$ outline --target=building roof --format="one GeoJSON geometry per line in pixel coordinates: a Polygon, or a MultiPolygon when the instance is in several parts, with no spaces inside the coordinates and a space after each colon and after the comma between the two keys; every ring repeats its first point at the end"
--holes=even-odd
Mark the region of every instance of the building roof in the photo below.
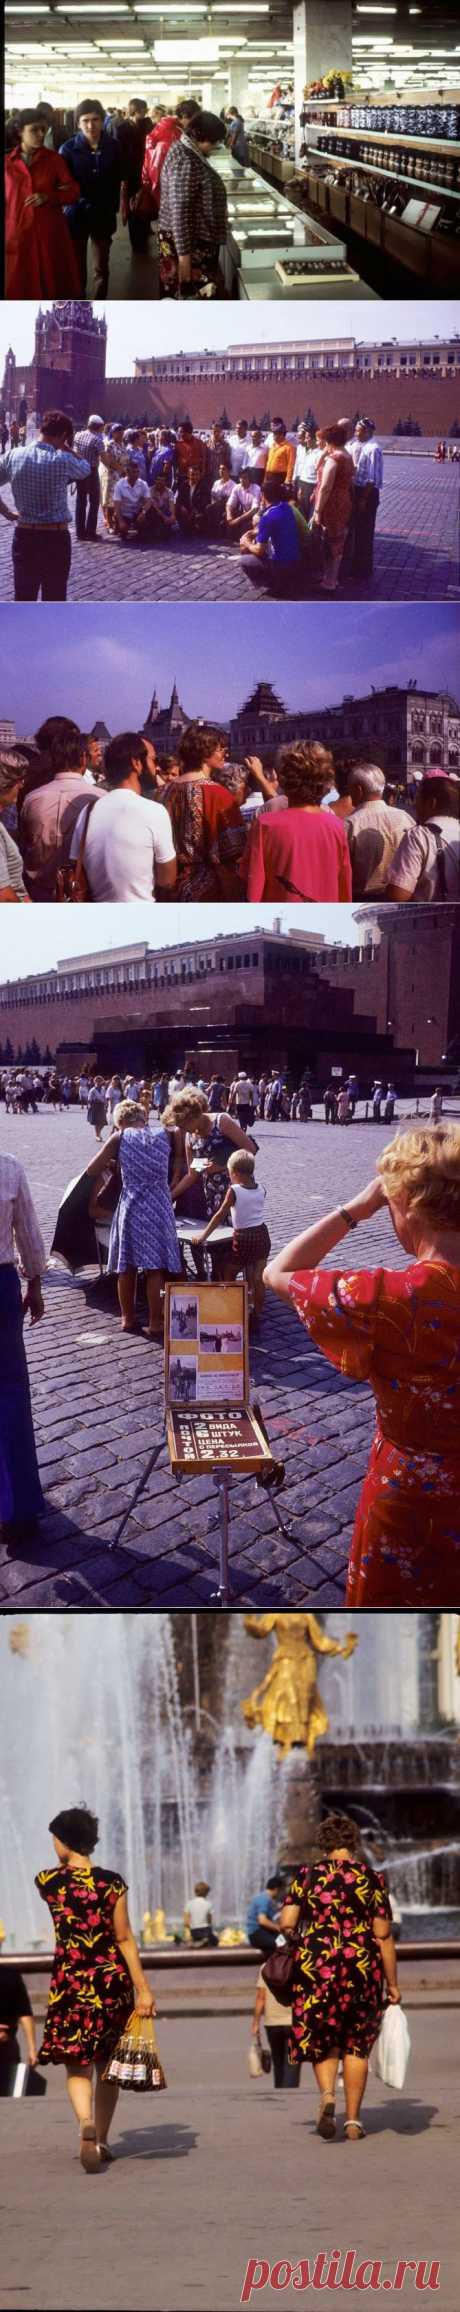
{"type": "Polygon", "coordinates": [[[237,720],[250,715],[262,714],[285,715],[287,711],[284,704],[280,699],[269,682],[259,682],[238,713],[237,720]]]}

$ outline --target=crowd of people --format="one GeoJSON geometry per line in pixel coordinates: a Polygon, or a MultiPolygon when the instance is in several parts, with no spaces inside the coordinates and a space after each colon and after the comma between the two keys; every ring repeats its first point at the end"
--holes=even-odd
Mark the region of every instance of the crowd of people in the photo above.
{"type": "Polygon", "coordinates": [[[282,415],[274,414],[268,427],[238,420],[234,426],[220,422],[199,430],[186,418],[176,426],[130,426],[91,412],[85,426],[75,431],[69,414],[46,411],[36,435],[3,412],[0,483],[9,483],[13,503],[0,499],[0,513],[14,525],[13,566],[16,599],[65,599],[71,563],[69,488],[75,491],[76,539],[90,543],[100,538],[126,546],[182,547],[185,540],[215,541],[238,552],[250,581],[282,596],[358,591],[372,587],[375,528],[383,480],[383,456],[371,418],[341,419],[316,429],[305,420],[289,431],[282,415]],[[102,529],[97,527],[102,503],[102,529]]]}
{"type": "MultiPolygon", "coordinates": [[[[83,98],[72,112],[59,116],[46,102],[11,113],[6,122],[6,278],[8,298],[86,296],[89,251],[92,271],[91,294],[97,298],[108,294],[111,248],[119,221],[128,231],[131,248],[138,258],[152,253],[153,227],[160,297],[225,295],[220,259],[227,232],[227,201],[223,181],[209,165],[210,156],[225,144],[242,167],[249,159],[243,119],[235,105],[225,106],[219,116],[202,109],[195,98],[180,99],[173,110],[159,103],[150,112],[146,100],[132,98],[124,110],[106,108],[99,97],[83,98]]],[[[151,275],[145,293],[151,293],[151,275]]]]}
{"type": "Polygon", "coordinates": [[[104,746],[67,717],[51,715],[37,730],[34,740],[3,751],[0,760],[0,903],[156,900],[207,901],[348,901],[376,896],[389,901],[458,899],[460,891],[460,781],[451,771],[430,769],[411,790],[398,791],[378,765],[340,757],[316,741],[293,740],[282,746],[270,768],[255,755],[235,764],[224,730],[198,720],[187,725],[174,757],[158,755],[152,738],[135,731],[122,732],[104,746]]]}

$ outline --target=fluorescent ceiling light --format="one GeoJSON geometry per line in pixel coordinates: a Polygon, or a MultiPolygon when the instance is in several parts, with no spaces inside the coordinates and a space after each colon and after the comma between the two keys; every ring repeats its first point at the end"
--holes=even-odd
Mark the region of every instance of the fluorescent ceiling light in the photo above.
{"type": "MultiPolygon", "coordinates": [[[[185,41],[180,44],[180,61],[187,62],[194,62],[197,58],[200,63],[213,63],[219,61],[219,45],[217,40],[198,39],[194,41],[185,41]]],[[[167,41],[155,42],[155,56],[158,61],[164,63],[173,62],[178,56],[178,44],[167,41]]]]}
{"type": "Polygon", "coordinates": [[[137,16],[154,16],[165,17],[170,16],[176,19],[186,15],[203,15],[207,13],[206,0],[201,0],[201,4],[196,4],[196,0],[181,0],[177,0],[177,4],[165,6],[161,4],[161,0],[151,0],[151,4],[136,6],[135,12],[137,16]]]}
{"type": "Polygon", "coordinates": [[[5,15],[15,17],[24,16],[29,17],[49,14],[48,6],[41,5],[13,6],[6,5],[5,10],[5,15]]]}
{"type": "Polygon", "coordinates": [[[257,15],[270,13],[269,0],[229,0],[229,4],[225,5],[225,0],[216,0],[216,4],[212,5],[211,10],[212,16],[218,15],[233,16],[238,13],[251,17],[257,15]]]}

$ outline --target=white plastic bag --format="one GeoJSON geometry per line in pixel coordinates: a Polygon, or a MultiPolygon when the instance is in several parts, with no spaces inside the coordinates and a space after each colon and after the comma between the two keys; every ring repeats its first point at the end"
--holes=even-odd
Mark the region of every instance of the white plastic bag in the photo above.
{"type": "Polygon", "coordinates": [[[384,2013],[376,2050],[376,2073],[386,2086],[399,2090],[403,2088],[406,2076],[411,2044],[406,2015],[400,2006],[387,2005],[384,2013]]]}

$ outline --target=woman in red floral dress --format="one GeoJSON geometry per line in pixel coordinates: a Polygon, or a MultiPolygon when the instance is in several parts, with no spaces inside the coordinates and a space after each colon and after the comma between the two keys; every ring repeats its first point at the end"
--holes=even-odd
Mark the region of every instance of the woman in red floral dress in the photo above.
{"type": "Polygon", "coordinates": [[[39,2062],[66,2065],[68,2094],[80,2128],[80,2160],[87,2173],[98,2172],[111,2157],[107,2137],[118,2094],[118,2084],[104,2081],[102,2073],[135,2004],[137,2014],[150,2017],[155,2011],[128,1916],[125,1881],[119,1874],[94,1867],[89,1859],[99,1837],[97,1820],[84,1806],[62,1810],[49,1825],[60,1867],[39,1872],[35,1881],[42,1899],[49,1904],[55,1929],[56,1945],[45,2028],[39,2062]],[[93,2120],[92,2093],[93,2066],[96,2074],[93,2120]]]}
{"type": "Polygon", "coordinates": [[[354,1380],[369,1380],[377,1402],[377,1426],[354,1525],[346,1601],[352,1608],[439,1607],[447,1596],[452,1607],[460,1605],[460,1126],[449,1123],[396,1134],[377,1161],[378,1179],[282,1250],[268,1265],[263,1281],[292,1301],[313,1340],[333,1365],[354,1380]],[[399,1243],[412,1257],[408,1267],[348,1270],[318,1266],[348,1232],[388,1208],[399,1243]]]}
{"type": "Polygon", "coordinates": [[[347,2141],[359,2140],[364,2133],[359,2115],[367,2078],[369,2054],[381,2027],[384,1979],[390,2004],[400,2003],[389,1897],[383,1880],[363,1858],[357,1826],[349,1817],[331,1813],[321,1825],[318,1841],[321,1858],[315,1866],[297,1871],[278,1922],[283,1932],[295,1932],[297,1950],[292,2009],[291,2062],[308,2061],[313,2064],[321,2098],[317,2132],[327,2140],[335,2136],[335,2086],[339,2058],[343,2059],[347,2141]]]}

